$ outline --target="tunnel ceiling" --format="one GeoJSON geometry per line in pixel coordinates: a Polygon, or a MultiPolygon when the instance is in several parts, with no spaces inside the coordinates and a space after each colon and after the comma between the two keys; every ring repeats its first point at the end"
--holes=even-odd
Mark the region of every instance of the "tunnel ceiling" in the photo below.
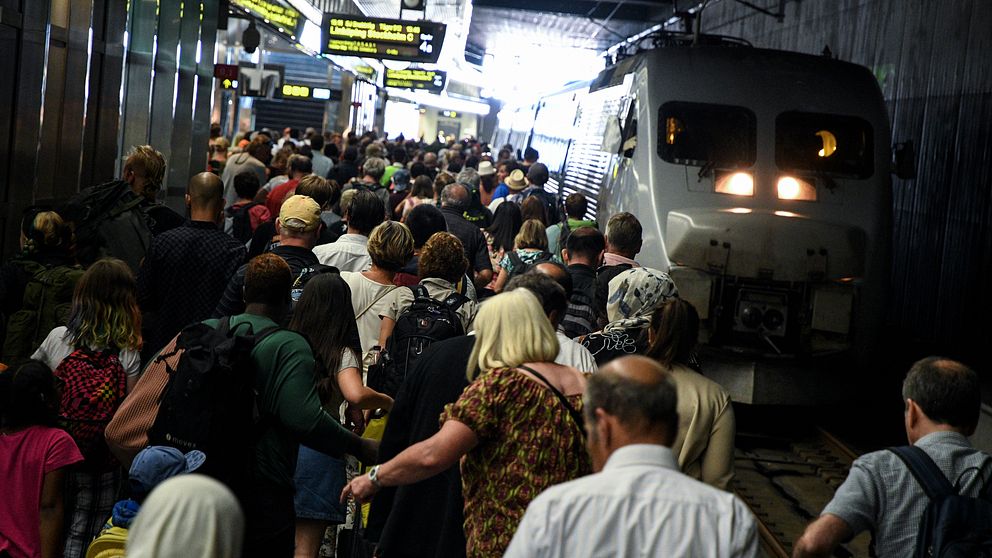
{"type": "Polygon", "coordinates": [[[480,53],[486,50],[494,50],[508,42],[582,48],[601,51],[632,35],[665,20],[672,15],[672,2],[663,0],[630,0],[619,2],[576,0],[474,0],[467,50],[480,53]]]}

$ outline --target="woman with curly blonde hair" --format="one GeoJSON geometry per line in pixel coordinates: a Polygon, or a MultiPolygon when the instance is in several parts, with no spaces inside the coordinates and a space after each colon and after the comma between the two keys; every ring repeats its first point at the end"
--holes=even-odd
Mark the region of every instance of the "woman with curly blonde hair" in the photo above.
{"type": "Polygon", "coordinates": [[[137,380],[140,371],[141,317],[136,295],[136,281],[129,267],[122,260],[107,258],[96,261],[76,283],[67,325],[54,328],[31,358],[49,365],[63,384],[59,404],[60,423],[73,436],[86,461],[70,471],[66,491],[74,505],[66,525],[65,556],[83,556],[88,545],[99,532],[105,518],[109,516],[115,501],[120,478],[120,465],[111,457],[103,436],[103,431],[113,414],[137,380]]]}

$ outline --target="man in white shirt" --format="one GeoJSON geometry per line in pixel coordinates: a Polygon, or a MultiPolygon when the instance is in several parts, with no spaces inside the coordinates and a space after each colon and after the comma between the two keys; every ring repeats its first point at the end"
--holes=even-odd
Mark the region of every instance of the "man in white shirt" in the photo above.
{"type": "Polygon", "coordinates": [[[316,246],[313,251],[321,264],[334,266],[340,271],[362,272],[370,268],[372,262],[367,249],[368,236],[375,227],[385,220],[384,206],[378,196],[367,190],[360,190],[355,194],[346,208],[344,218],[347,222],[347,232],[332,243],[316,246]]]}
{"type": "MultiPolygon", "coordinates": [[[[553,326],[556,330],[561,320],[566,315],[568,300],[565,289],[552,276],[536,271],[530,271],[512,279],[508,284],[505,291],[521,288],[531,291],[539,300],[545,313],[553,326]]],[[[559,351],[555,363],[573,367],[581,372],[592,373],[596,372],[597,366],[595,359],[588,349],[569,338],[565,334],[556,331],[559,346],[559,351]]]]}
{"type": "Polygon", "coordinates": [[[665,369],[647,357],[633,356],[615,359],[587,380],[584,406],[589,452],[597,473],[547,489],[531,503],[504,557],[590,557],[595,556],[756,557],[759,545],[755,522],[748,508],[734,495],[703,484],[679,472],[677,463],[669,447],[677,431],[677,397],[675,388],[665,369]]]}

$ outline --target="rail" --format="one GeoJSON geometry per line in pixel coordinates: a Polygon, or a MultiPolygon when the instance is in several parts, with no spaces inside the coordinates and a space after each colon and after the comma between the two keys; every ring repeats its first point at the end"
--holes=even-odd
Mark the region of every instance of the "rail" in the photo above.
{"type": "MultiPolygon", "coordinates": [[[[770,558],[787,558],[791,556],[792,546],[807,524],[817,516],[846,476],[850,466],[859,455],[828,430],[818,427],[794,438],[751,435],[738,435],[736,492],[749,507],[757,520],[762,549],[770,558]]],[[[864,534],[839,549],[838,556],[858,556],[867,555],[868,538],[864,534]]]]}

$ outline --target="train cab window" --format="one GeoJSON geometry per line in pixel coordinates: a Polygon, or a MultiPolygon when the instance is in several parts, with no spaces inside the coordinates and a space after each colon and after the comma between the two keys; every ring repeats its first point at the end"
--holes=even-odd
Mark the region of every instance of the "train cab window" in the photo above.
{"type": "Polygon", "coordinates": [[[658,153],[664,161],[676,164],[698,166],[713,166],[733,168],[752,166],[756,159],[756,117],[752,111],[744,107],[725,105],[674,101],[663,104],[659,110],[659,132],[658,153]]]}
{"type": "Polygon", "coordinates": [[[780,113],[776,119],[776,164],[780,169],[788,171],[812,171],[838,176],[869,178],[873,173],[873,131],[871,125],[863,119],[849,116],[800,112],[780,113]]]}

